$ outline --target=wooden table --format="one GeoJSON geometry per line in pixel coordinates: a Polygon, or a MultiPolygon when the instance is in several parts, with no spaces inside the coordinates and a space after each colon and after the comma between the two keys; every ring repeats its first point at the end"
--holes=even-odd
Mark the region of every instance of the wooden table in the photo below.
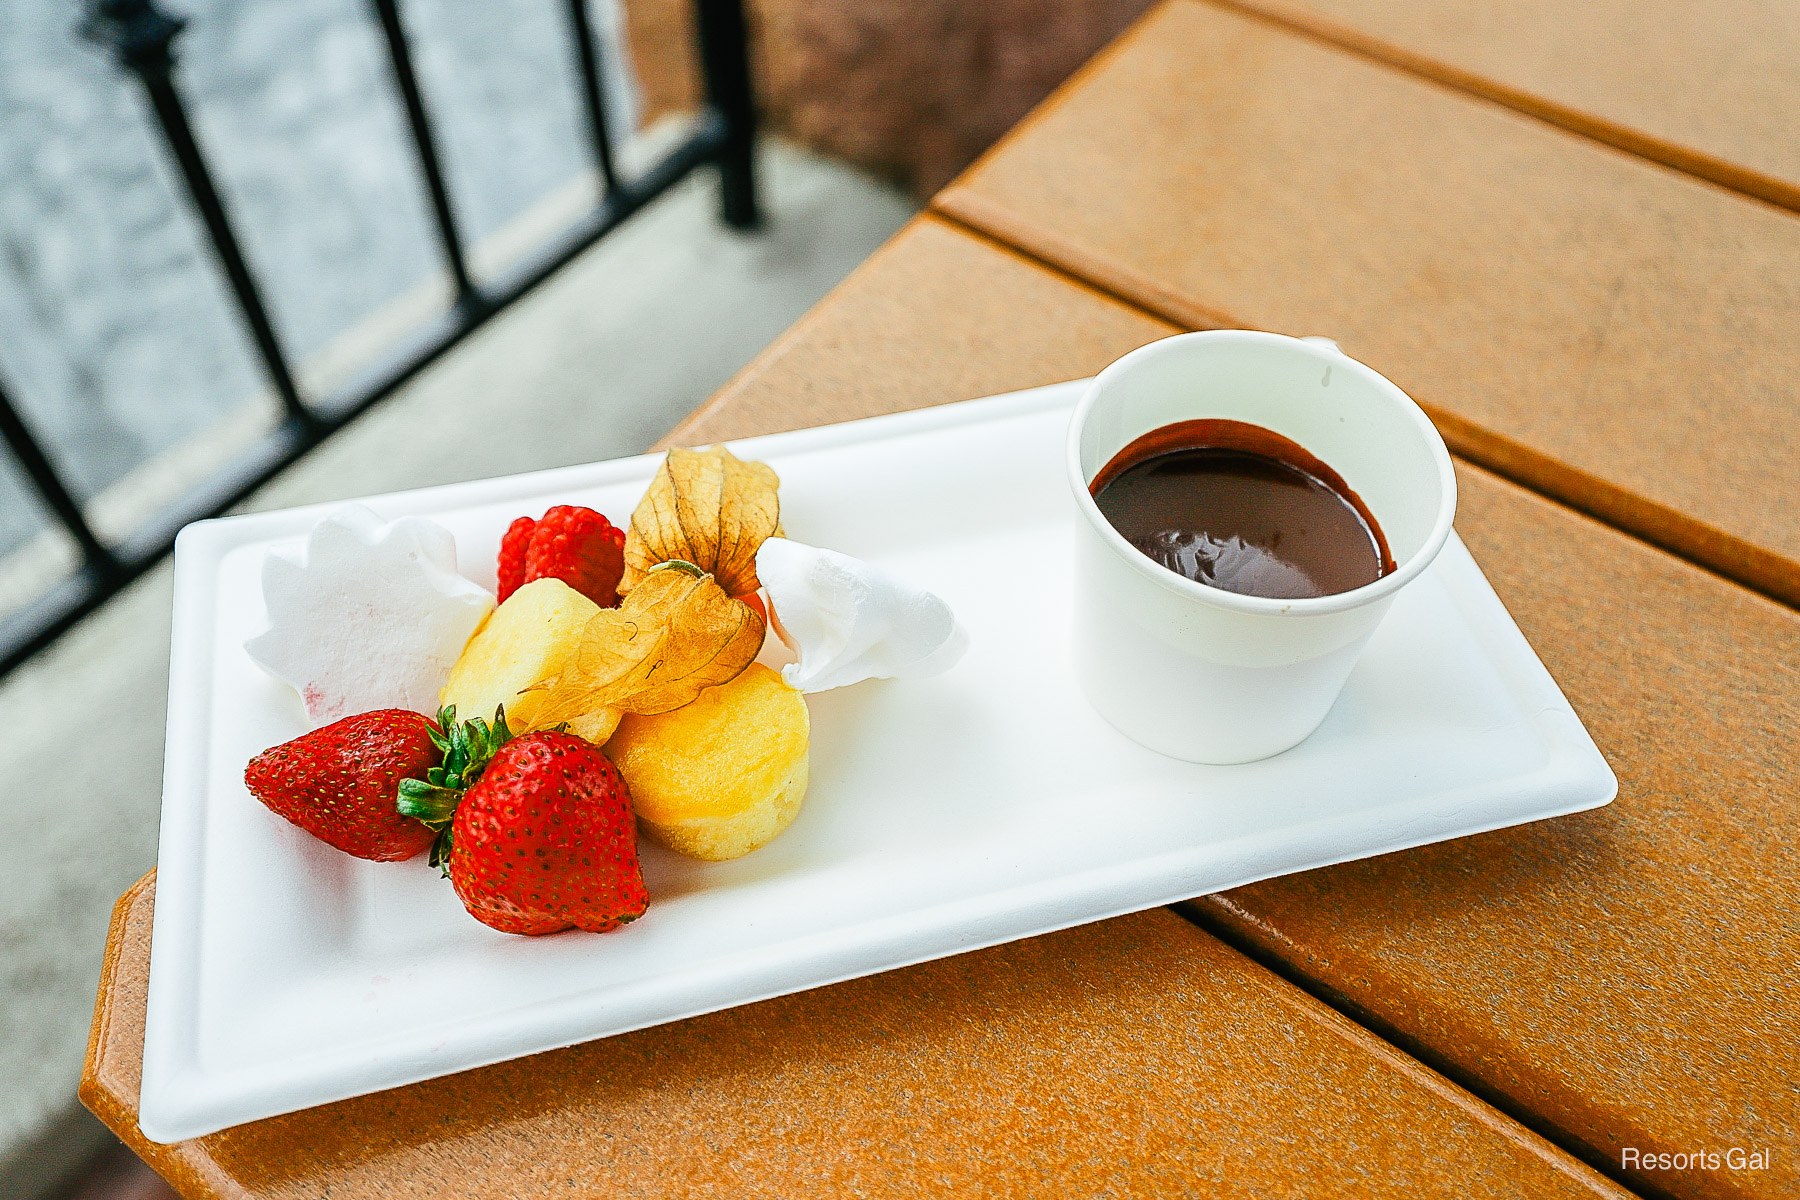
{"type": "MultiPolygon", "coordinates": [[[[1794,1196],[1800,1179],[1800,531],[1792,490],[1799,476],[1800,218],[1760,201],[1621,151],[1630,89],[1602,96],[1536,81],[1557,114],[1506,101],[1506,47],[1447,37],[1401,54],[1402,0],[1243,6],[1173,0],[1155,10],[669,438],[699,443],[919,407],[1090,374],[1127,349],[1178,329],[1230,323],[1333,336],[1425,402],[1461,459],[1458,529],[1620,776],[1620,799],[1607,809],[1322,871],[253,1124],[168,1148],[145,1143],[134,1126],[153,878],[117,907],[82,1096],[189,1196],[1167,1195],[1794,1196]],[[1676,1168],[1645,1167],[1643,1154],[1716,1154],[1676,1168]],[[1770,1153],[1765,1169],[1733,1166],[1732,1148],[1770,1153]]],[[[1788,169],[1732,140],[1687,139],[1713,158],[1767,174],[1788,169]]]]}

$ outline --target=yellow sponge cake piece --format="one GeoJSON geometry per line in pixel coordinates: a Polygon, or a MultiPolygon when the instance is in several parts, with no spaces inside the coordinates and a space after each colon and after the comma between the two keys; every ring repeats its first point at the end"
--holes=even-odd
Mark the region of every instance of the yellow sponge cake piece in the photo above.
{"type": "Polygon", "coordinates": [[[737,858],[767,843],[788,826],[799,812],[808,779],[809,716],[804,697],[767,666],[755,662],[731,682],[706,690],[684,707],[657,715],[626,714],[605,749],[627,782],[635,811],[648,837],[683,854],[712,861],[737,858]]]}
{"type": "MultiPolygon", "coordinates": [[[[538,728],[534,720],[543,703],[543,693],[523,690],[565,669],[589,620],[602,610],[559,579],[546,577],[521,586],[478,629],[453,667],[440,696],[440,704],[455,704],[459,721],[479,716],[491,719],[497,706],[504,704],[509,727],[517,734],[538,728]]],[[[605,743],[619,720],[618,710],[604,709],[569,721],[569,732],[596,744],[605,743]]]]}

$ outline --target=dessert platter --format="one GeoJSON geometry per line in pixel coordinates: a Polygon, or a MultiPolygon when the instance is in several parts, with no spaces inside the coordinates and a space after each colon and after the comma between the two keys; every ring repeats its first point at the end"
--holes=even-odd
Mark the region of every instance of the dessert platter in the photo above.
{"type": "Polygon", "coordinates": [[[1084,702],[1068,657],[1074,508],[1061,466],[1079,383],[694,450],[197,524],[179,539],[168,742],[139,1125],[149,1139],[170,1142],[298,1109],[1170,902],[1282,874],[1599,806],[1617,786],[1579,721],[1453,533],[1429,570],[1399,594],[1318,731],[1287,753],[1237,766],[1205,766],[1155,753],[1120,734],[1084,702]]]}

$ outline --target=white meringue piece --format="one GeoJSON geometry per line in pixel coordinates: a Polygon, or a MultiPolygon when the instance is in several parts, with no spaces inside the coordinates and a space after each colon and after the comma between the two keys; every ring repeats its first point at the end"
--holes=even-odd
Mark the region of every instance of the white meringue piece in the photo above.
{"type": "Polygon", "coordinates": [[[763,542],[756,559],[757,574],[769,598],[777,634],[798,654],[798,661],[781,668],[784,680],[804,692],[819,692],[871,678],[922,678],[950,669],[968,649],[968,636],[944,600],[867,562],[833,551],[773,536],[763,542]]]}
{"type": "Polygon", "coordinates": [[[352,505],[333,512],[316,525],[299,551],[271,551],[263,562],[262,585],[271,628],[245,643],[246,652],[264,669],[299,692],[314,728],[357,713],[386,708],[403,708],[435,716],[440,691],[454,662],[496,601],[490,593],[457,573],[454,535],[436,523],[412,516],[386,523],[368,508],[352,505]]]}

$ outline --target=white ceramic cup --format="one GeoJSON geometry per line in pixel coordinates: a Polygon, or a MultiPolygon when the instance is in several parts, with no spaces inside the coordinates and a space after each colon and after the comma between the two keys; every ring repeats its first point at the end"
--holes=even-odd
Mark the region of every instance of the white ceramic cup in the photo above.
{"type": "Polygon", "coordinates": [[[1093,380],[1074,411],[1067,443],[1067,472],[1080,514],[1076,523],[1073,637],[1076,675],[1091,705],[1121,732],[1153,750],[1188,761],[1229,765],[1269,757],[1297,745],[1320,725],[1395,595],[1425,571],[1450,535],[1456,500],[1454,470],[1441,438],[1425,414],[1399,387],[1322,339],[1298,339],[1262,332],[1227,330],[1181,334],[1145,346],[1116,361],[1093,380]],[[1173,422],[1209,418],[1237,419],[1291,438],[1337,472],[1366,505],[1385,535],[1396,569],[1359,589],[1318,598],[1272,599],[1233,593],[1182,577],[1137,550],[1105,519],[1089,493],[1090,483],[1115,454],[1140,436],[1173,422]]]}

